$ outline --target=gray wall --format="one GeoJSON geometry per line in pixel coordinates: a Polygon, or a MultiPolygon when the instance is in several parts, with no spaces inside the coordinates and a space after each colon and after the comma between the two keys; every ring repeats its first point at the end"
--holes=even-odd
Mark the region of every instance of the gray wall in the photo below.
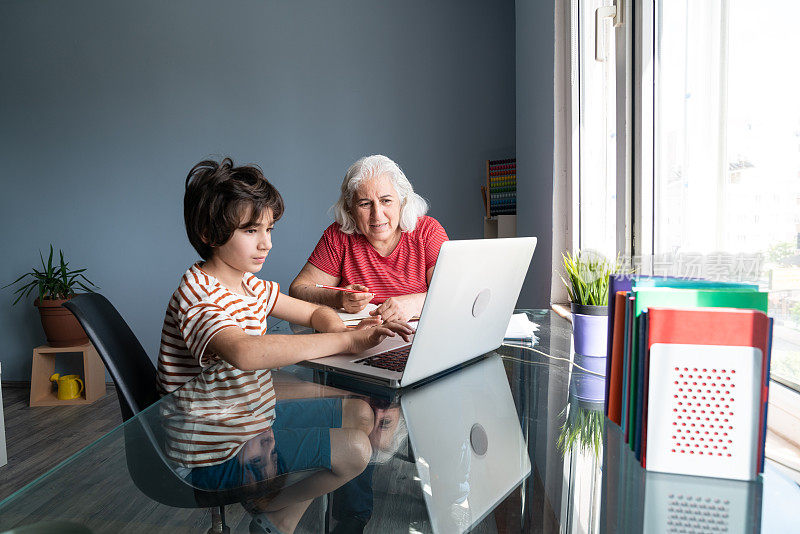
{"type": "Polygon", "coordinates": [[[554,105],[554,7],[555,3],[541,0],[517,0],[515,8],[516,42],[516,132],[518,219],[517,224],[518,234],[539,237],[532,266],[517,304],[521,307],[549,308],[550,304],[550,289],[552,270],[553,193],[554,105]]]}
{"type": "MultiPolygon", "coordinates": [[[[349,164],[362,155],[382,152],[399,162],[453,239],[483,236],[479,189],[486,159],[508,157],[515,148],[515,69],[524,75],[525,87],[543,91],[532,104],[539,110],[552,106],[552,59],[515,67],[515,5],[511,0],[383,1],[214,1],[0,0],[0,142],[2,193],[0,200],[0,282],[7,283],[31,268],[50,243],[63,249],[74,266],[86,266],[90,277],[121,311],[151,356],[155,357],[165,305],[182,272],[197,258],[184,236],[181,212],[183,178],[194,163],[209,156],[231,155],[237,162],[258,163],[283,194],[288,208],[274,235],[274,250],[260,275],[287,287],[331,219],[326,209],[334,202],[340,179],[349,164]],[[547,74],[537,82],[536,68],[547,74]]],[[[5,380],[29,380],[31,349],[45,340],[35,310],[28,302],[11,308],[11,290],[0,291],[0,356],[5,380]]],[[[540,181],[552,160],[551,145],[528,147],[538,139],[526,128],[517,128],[526,141],[525,158],[520,157],[520,193],[526,174],[540,181]]],[[[549,22],[536,42],[552,36],[549,22]]],[[[535,256],[549,260],[543,241],[535,256]]],[[[532,225],[535,234],[545,238],[545,229],[532,225]]],[[[525,120],[538,114],[525,107],[525,120]]],[[[534,186],[537,197],[547,188],[534,186]]],[[[537,199],[536,211],[547,204],[537,199]]]]}

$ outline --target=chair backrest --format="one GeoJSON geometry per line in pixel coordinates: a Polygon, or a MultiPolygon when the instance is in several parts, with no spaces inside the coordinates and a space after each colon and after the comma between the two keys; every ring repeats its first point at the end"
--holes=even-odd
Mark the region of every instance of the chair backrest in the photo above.
{"type": "MultiPolygon", "coordinates": [[[[75,315],[104,362],[115,383],[123,418],[125,422],[160,399],[156,384],[156,369],[136,337],[119,313],[105,297],[97,293],[78,294],[63,304],[75,315]]],[[[144,494],[161,503],[170,506],[185,508],[194,508],[200,506],[215,506],[237,501],[224,502],[213,492],[195,489],[174,472],[164,454],[162,448],[165,441],[164,429],[157,423],[158,415],[151,418],[139,417],[125,425],[126,458],[130,474],[135,484],[144,494]]]]}
{"type": "MultiPolygon", "coordinates": [[[[116,385],[123,418],[126,421],[160,399],[156,384],[156,369],[136,337],[122,317],[107,299],[98,293],[78,294],[63,304],[75,315],[104,362],[116,385]]],[[[129,472],[136,486],[147,496],[163,504],[174,507],[187,508],[220,506],[242,501],[249,495],[262,497],[276,485],[276,479],[265,480],[247,487],[228,490],[212,490],[195,488],[173,470],[163,451],[163,445],[166,440],[164,428],[156,423],[160,417],[156,414],[149,418],[144,414],[125,425],[126,458],[129,472]]]]}
{"type": "Polygon", "coordinates": [[[75,315],[104,362],[116,386],[123,418],[126,421],[134,415],[148,407],[159,399],[156,382],[156,369],[140,343],[123,318],[109,301],[99,293],[83,293],[75,296],[62,305],[68,309],[75,315]]]}

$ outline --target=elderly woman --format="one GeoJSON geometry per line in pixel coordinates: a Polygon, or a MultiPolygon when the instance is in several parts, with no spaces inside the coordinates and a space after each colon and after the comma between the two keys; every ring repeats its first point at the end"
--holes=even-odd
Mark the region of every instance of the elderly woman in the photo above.
{"type": "Polygon", "coordinates": [[[398,165],[386,156],[372,155],[358,160],[348,169],[341,186],[341,195],[334,207],[336,221],[326,229],[307,262],[290,286],[289,294],[294,297],[355,313],[363,310],[370,301],[379,307],[371,313],[386,321],[407,321],[421,311],[441,245],[449,238],[440,223],[427,215],[427,202],[417,194],[398,165]],[[317,284],[352,289],[358,294],[317,287],[317,284]]]}

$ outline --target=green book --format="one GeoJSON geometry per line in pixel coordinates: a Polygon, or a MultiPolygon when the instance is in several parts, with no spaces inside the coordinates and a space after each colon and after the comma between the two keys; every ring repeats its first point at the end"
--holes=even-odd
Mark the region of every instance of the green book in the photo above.
{"type": "MultiPolygon", "coordinates": [[[[652,306],[674,308],[697,308],[702,307],[752,309],[767,313],[768,297],[767,292],[757,291],[757,287],[750,284],[736,284],[713,282],[719,287],[709,286],[707,281],[697,281],[701,289],[690,288],[689,280],[681,280],[677,287],[634,287],[632,292],[635,298],[633,325],[633,337],[630,349],[631,367],[629,376],[630,390],[628,413],[629,436],[634,436],[641,431],[639,426],[641,422],[636,420],[635,416],[637,404],[642,402],[641,365],[643,364],[639,348],[640,341],[635,334],[639,332],[639,321],[642,311],[652,306]]],[[[633,450],[634,440],[629,438],[629,445],[633,450]]]]}
{"type": "Polygon", "coordinates": [[[665,287],[678,289],[682,288],[691,289],[724,289],[743,290],[758,291],[758,285],[742,283],[717,281],[698,279],[683,279],[664,277],[648,277],[646,278],[634,278],[632,281],[632,287],[639,288],[644,288],[665,287]]]}

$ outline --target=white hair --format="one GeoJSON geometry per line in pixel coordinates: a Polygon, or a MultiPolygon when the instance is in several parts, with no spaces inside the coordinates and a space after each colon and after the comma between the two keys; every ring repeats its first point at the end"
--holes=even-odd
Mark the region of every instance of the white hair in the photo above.
{"type": "Polygon", "coordinates": [[[367,180],[384,175],[389,177],[398,194],[401,208],[399,227],[402,232],[409,232],[415,229],[418,219],[426,214],[428,207],[427,201],[413,191],[413,187],[399,166],[388,157],[381,155],[371,155],[360,159],[353,164],[346,173],[341,186],[341,193],[339,198],[332,208],[336,222],[340,224],[342,233],[351,234],[358,231],[354,220],[350,212],[354,195],[361,183],[367,180]]]}

